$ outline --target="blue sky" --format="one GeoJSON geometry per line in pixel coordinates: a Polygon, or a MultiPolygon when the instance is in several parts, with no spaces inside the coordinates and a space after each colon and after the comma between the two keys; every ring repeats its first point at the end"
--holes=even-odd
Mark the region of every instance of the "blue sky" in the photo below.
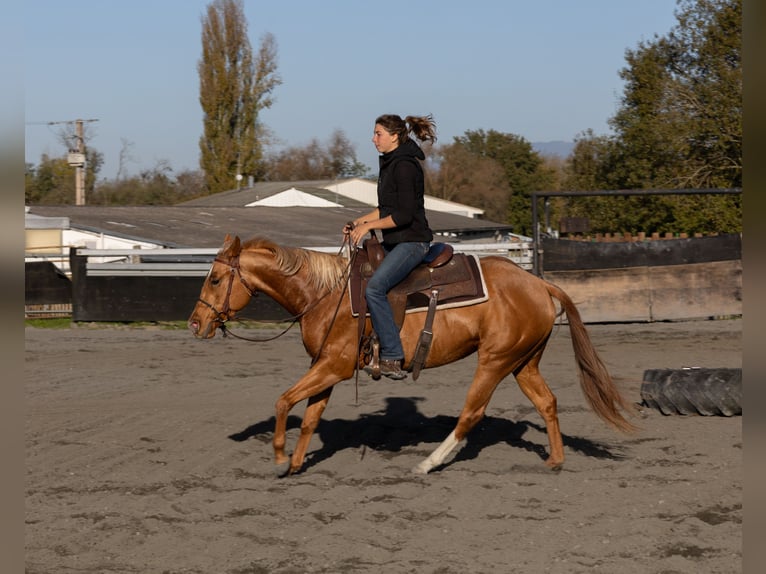
{"type": "MultiPolygon", "coordinates": [[[[355,147],[359,160],[374,169],[377,155],[370,141],[374,118],[381,113],[434,114],[440,143],[448,143],[468,130],[491,129],[521,136],[530,142],[569,141],[588,128],[599,134],[609,134],[608,119],[615,114],[623,88],[618,71],[625,66],[624,52],[667,32],[675,25],[675,0],[395,0],[373,2],[360,0],[244,0],[251,46],[255,52],[264,33],[274,34],[278,50],[278,71],[284,83],[275,90],[275,105],[260,116],[278,139],[278,146],[306,145],[312,138],[325,142],[336,128],[343,130],[355,147]]],[[[67,152],[57,137],[59,127],[44,122],[97,119],[86,127],[90,145],[102,152],[106,161],[99,177],[111,179],[117,175],[120,151],[127,141],[131,158],[123,167],[132,175],[166,161],[175,172],[198,168],[198,143],[202,130],[202,115],[198,100],[198,73],[202,19],[209,0],[80,0],[74,3],[57,0],[24,1],[24,41],[25,161],[37,164],[43,152],[58,158],[67,152]]]]}

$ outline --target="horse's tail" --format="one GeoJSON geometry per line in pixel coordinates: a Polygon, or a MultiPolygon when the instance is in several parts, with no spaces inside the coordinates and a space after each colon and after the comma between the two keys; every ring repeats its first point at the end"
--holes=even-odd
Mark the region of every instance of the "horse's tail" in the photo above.
{"type": "Polygon", "coordinates": [[[596,415],[608,424],[623,432],[631,432],[637,430],[636,426],[629,422],[620,411],[631,411],[635,410],[620,393],[606,367],[598,355],[594,347],[577,308],[571,298],[560,288],[553,284],[546,282],[547,290],[551,296],[559,301],[568,318],[573,347],[580,375],[581,388],[586,398],[596,415]]]}

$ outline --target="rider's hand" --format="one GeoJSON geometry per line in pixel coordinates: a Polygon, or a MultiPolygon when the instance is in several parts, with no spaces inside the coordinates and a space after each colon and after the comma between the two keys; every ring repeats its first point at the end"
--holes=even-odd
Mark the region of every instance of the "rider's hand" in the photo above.
{"type": "Polygon", "coordinates": [[[354,246],[359,245],[366,234],[370,231],[365,221],[362,223],[355,223],[354,227],[350,230],[349,235],[351,241],[354,246]]]}

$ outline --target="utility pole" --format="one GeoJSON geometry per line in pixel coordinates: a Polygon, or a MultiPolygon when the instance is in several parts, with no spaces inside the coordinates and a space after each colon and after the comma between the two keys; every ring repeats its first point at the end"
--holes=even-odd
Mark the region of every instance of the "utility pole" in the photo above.
{"type": "Polygon", "coordinates": [[[70,149],[68,154],[69,165],[75,167],[75,205],[85,205],[86,201],[85,194],[85,174],[86,160],[84,136],[84,122],[88,122],[99,121],[94,119],[84,120],[78,119],[74,120],[75,130],[76,148],[70,149]]]}
{"type": "Polygon", "coordinates": [[[85,152],[84,139],[83,120],[79,119],[75,121],[75,127],[76,147],[77,163],[72,164],[75,168],[75,186],[76,190],[75,205],[85,205],[85,152]]]}

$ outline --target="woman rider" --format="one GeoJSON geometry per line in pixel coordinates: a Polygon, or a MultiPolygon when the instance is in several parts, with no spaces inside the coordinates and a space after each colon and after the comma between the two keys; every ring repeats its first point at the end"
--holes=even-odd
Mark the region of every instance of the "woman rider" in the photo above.
{"type": "MultiPolygon", "coordinates": [[[[426,158],[422,150],[409,134],[421,141],[436,142],[435,124],[431,116],[408,116],[403,119],[399,115],[387,114],[376,118],[372,141],[380,154],[377,193],[378,207],[344,227],[343,232],[349,235],[355,246],[372,230],[381,230],[383,247],[386,254],[379,266],[367,283],[365,294],[372,324],[380,343],[380,374],[393,379],[402,379],[407,376],[402,367],[404,353],[399,334],[387,296],[388,291],[405,278],[423,259],[429,248],[433,235],[426,218],[424,204],[424,174],[420,162],[426,158]]],[[[364,370],[371,374],[372,369],[367,365],[364,370]]]]}

